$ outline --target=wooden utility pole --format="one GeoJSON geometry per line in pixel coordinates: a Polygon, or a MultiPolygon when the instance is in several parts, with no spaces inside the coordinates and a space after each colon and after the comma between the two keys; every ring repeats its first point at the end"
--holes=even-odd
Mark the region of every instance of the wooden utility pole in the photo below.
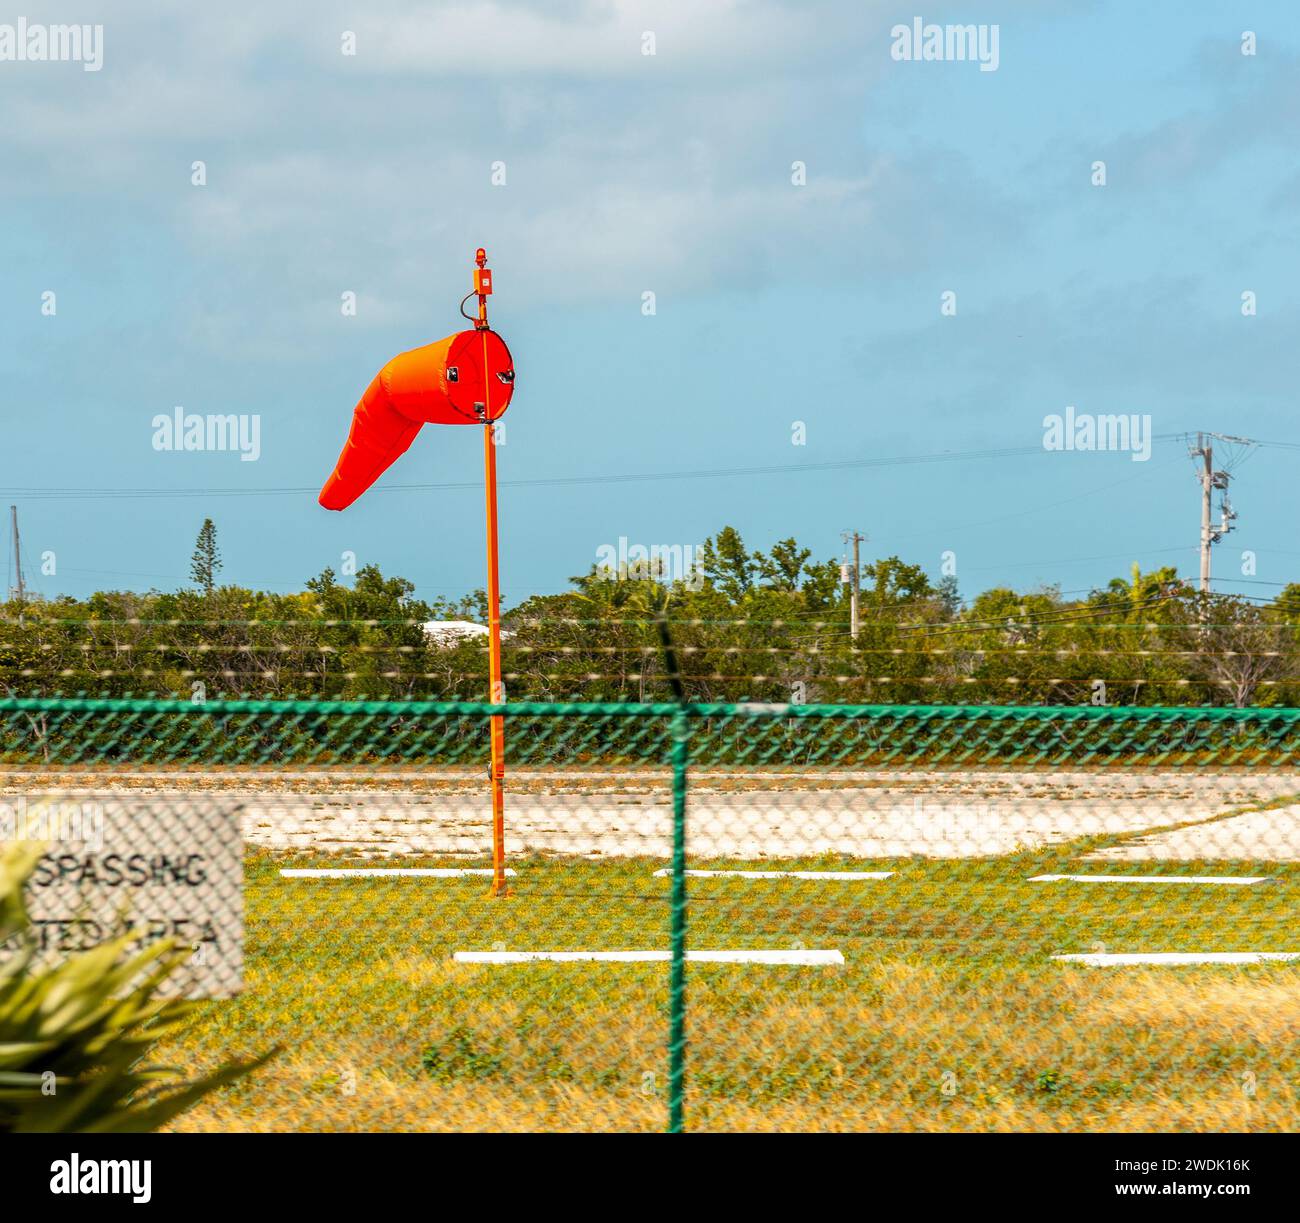
{"type": "Polygon", "coordinates": [[[21,546],[16,505],[11,505],[11,512],[12,550],[14,559],[16,582],[13,592],[20,607],[20,612],[25,599],[25,588],[21,558],[21,546]]]}
{"type": "Polygon", "coordinates": [[[851,639],[856,641],[859,635],[860,625],[860,544],[868,538],[855,530],[851,532],[846,530],[842,535],[843,542],[852,544],[853,558],[851,570],[849,575],[851,602],[851,639]]]}

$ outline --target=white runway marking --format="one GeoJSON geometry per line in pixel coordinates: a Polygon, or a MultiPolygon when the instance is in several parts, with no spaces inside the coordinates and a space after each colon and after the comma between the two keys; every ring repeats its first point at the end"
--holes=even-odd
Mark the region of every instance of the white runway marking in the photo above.
{"type": "Polygon", "coordinates": [[[1059,881],[1121,883],[1147,883],[1156,884],[1171,883],[1194,884],[1251,885],[1268,881],[1268,877],[1160,875],[1113,875],[1091,874],[1078,875],[1062,874],[1048,874],[1029,878],[1028,882],[1054,882],[1059,881]]]}
{"type": "MultiPolygon", "coordinates": [[[[890,877],[896,872],[804,871],[767,871],[690,869],[683,872],[687,877],[700,878],[788,879],[823,881],[845,881],[882,880],[890,877]]],[[[672,872],[669,868],[654,871],[654,877],[671,877],[672,872]]]]}
{"type": "MultiPolygon", "coordinates": [[[[632,951],[579,951],[455,952],[453,958],[458,963],[509,964],[541,961],[568,962],[668,962],[671,958],[669,951],[651,950],[632,951]]],[[[837,965],[845,962],[840,950],[687,950],[686,961],[694,963],[746,963],[800,965],[837,965]]]]}
{"type": "MultiPolygon", "coordinates": [[[[282,869],[279,874],[286,878],[323,878],[330,879],[351,878],[402,877],[451,878],[471,876],[492,877],[492,868],[337,868],[333,869],[282,869]]],[[[517,873],[508,867],[503,873],[508,877],[514,877],[517,873]]]]}
{"type": "Polygon", "coordinates": [[[1053,955],[1052,960],[1080,963],[1092,966],[1114,966],[1147,964],[1160,965],[1221,964],[1248,964],[1269,961],[1291,961],[1300,959],[1300,952],[1208,952],[1204,953],[1102,953],[1053,955]]]}

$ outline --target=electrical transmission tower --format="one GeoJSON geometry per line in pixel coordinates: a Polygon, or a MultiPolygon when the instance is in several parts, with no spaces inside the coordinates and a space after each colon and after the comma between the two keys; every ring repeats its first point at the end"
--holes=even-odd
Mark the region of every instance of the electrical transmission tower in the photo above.
{"type": "Polygon", "coordinates": [[[1228,492],[1229,484],[1233,471],[1259,444],[1251,439],[1211,432],[1197,432],[1195,444],[1189,447],[1189,455],[1196,465],[1196,473],[1201,489],[1200,567],[1199,588],[1202,593],[1209,593],[1211,578],[1211,548],[1233,529],[1237,514],[1232,508],[1228,492]],[[1213,443],[1216,439],[1223,444],[1228,456],[1220,470],[1214,467],[1213,443]],[[1219,523],[1212,523],[1212,494],[1215,489],[1222,491],[1219,523]]]}

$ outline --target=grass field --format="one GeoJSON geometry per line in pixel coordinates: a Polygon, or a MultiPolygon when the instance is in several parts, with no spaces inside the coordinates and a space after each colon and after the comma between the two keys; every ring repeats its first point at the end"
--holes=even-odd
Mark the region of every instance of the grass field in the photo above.
{"type": "MultiPolygon", "coordinates": [[[[689,1129],[1295,1130],[1300,1127],[1300,963],[1244,967],[1090,968],[1050,962],[1052,953],[1077,951],[1300,950],[1295,918],[1300,867],[1248,861],[1090,862],[1088,856],[1123,843],[1112,835],[993,858],[864,860],[839,857],[782,861],[782,868],[895,869],[892,879],[862,883],[690,880],[690,947],[839,948],[844,967],[689,966],[686,1124],[689,1129]],[[1029,883],[1030,875],[1081,872],[1270,875],[1270,882],[1249,887],[1029,883]]],[[[247,859],[247,990],[237,1001],[211,1006],[170,1057],[189,1064],[284,1045],[269,1067],[190,1112],[176,1128],[199,1130],[663,1129],[666,1118],[667,966],[594,964],[456,965],[454,950],[667,948],[669,880],[652,877],[663,859],[521,858],[513,899],[489,901],[483,880],[282,880],[281,866],[346,865],[342,857],[254,850],[247,859]]],[[[464,859],[409,857],[401,865],[467,865],[464,859]]],[[[709,868],[773,864],[710,858],[709,868]]]]}

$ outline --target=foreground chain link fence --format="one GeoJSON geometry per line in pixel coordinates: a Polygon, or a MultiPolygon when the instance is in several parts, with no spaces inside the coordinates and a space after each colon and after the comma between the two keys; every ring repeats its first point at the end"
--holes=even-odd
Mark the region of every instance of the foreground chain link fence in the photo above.
{"type": "Polygon", "coordinates": [[[0,699],[3,836],[51,841],[28,901],[52,953],[87,944],[130,910],[151,935],[193,942],[196,963],[183,987],[216,998],[166,1054],[194,1070],[280,1044],[283,1052],[255,1074],[195,1107],[175,1127],[200,1130],[519,1129],[1300,1129],[1300,936],[1295,929],[1300,833],[1299,709],[213,701],[0,699]],[[489,716],[506,718],[508,898],[489,898],[493,835],[485,765],[489,716]]]}

